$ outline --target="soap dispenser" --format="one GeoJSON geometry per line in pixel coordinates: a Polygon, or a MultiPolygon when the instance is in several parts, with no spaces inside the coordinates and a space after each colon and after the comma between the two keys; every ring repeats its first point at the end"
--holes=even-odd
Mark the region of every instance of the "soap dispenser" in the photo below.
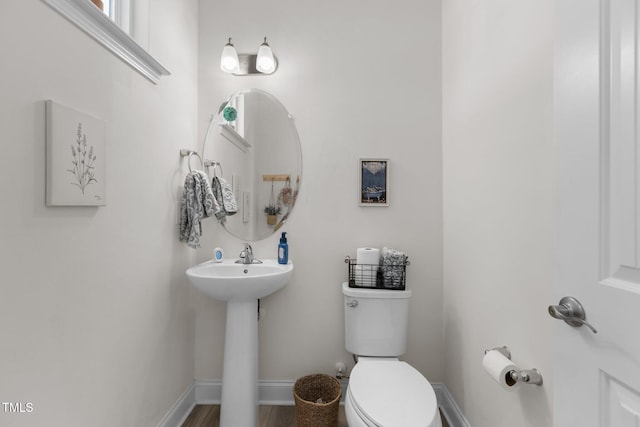
{"type": "Polygon", "coordinates": [[[286,236],[286,232],[282,232],[280,240],[278,247],[278,263],[281,264],[287,264],[288,262],[288,245],[286,236]]]}

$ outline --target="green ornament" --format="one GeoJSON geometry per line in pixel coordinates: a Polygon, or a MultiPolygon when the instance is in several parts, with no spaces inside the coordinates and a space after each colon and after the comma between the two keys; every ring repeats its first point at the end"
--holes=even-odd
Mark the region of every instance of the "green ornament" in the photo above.
{"type": "Polygon", "coordinates": [[[223,112],[223,116],[226,121],[230,122],[236,120],[237,116],[237,110],[234,108],[228,106],[224,108],[223,112]]]}

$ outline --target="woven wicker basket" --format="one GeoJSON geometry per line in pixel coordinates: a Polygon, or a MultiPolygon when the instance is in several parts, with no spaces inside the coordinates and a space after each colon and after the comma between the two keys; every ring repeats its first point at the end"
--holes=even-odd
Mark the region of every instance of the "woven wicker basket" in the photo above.
{"type": "Polygon", "coordinates": [[[313,374],[298,379],[295,384],[293,390],[296,406],[296,415],[298,427],[333,427],[337,426],[339,406],[339,401],[342,394],[341,386],[338,380],[328,375],[320,374],[313,374]]]}

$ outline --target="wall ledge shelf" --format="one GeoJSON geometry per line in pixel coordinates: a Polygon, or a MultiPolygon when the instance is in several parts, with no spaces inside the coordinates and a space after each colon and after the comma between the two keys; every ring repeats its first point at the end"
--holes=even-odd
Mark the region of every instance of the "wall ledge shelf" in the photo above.
{"type": "Polygon", "coordinates": [[[270,182],[276,181],[280,182],[289,181],[290,179],[290,175],[286,174],[266,174],[264,175],[263,176],[263,181],[272,181],[270,182]]]}
{"type": "Polygon", "coordinates": [[[235,129],[226,123],[220,125],[221,129],[220,130],[220,134],[244,152],[249,151],[247,150],[253,146],[246,141],[244,137],[239,134],[235,129]]]}

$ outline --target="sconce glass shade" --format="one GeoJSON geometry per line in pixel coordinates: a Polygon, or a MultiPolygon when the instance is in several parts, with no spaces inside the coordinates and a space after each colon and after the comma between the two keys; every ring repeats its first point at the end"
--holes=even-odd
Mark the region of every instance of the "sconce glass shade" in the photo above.
{"type": "Polygon", "coordinates": [[[260,47],[258,51],[256,62],[256,69],[262,73],[266,74],[270,74],[274,72],[276,68],[276,61],[273,54],[272,50],[267,42],[267,38],[265,37],[263,42],[260,47]]]}
{"type": "Polygon", "coordinates": [[[231,42],[231,37],[228,42],[225,46],[222,53],[220,62],[220,66],[221,70],[227,73],[233,73],[239,71],[239,61],[237,52],[235,48],[231,42]]]}

